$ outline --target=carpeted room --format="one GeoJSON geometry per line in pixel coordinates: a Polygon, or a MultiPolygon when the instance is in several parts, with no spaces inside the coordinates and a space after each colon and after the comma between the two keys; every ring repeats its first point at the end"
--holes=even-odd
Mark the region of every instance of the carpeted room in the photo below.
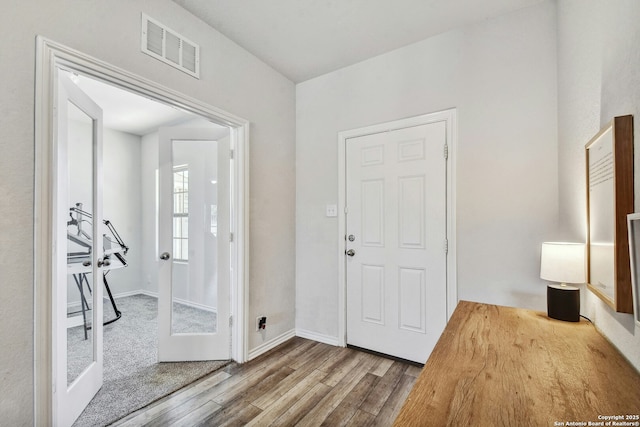
{"type": "MultiPolygon", "coordinates": [[[[104,384],[96,396],[74,424],[76,426],[88,426],[107,425],[133,412],[226,365],[228,361],[218,361],[157,363],[158,328],[157,317],[157,298],[142,294],[118,298],[115,302],[124,315],[117,321],[104,327],[104,384]]],[[[83,325],[69,330],[70,356],[69,369],[70,381],[86,366],[82,363],[88,355],[78,355],[78,347],[83,348],[83,325]],[[71,361],[71,357],[76,358],[80,356],[79,364],[71,361]]],[[[189,326],[189,330],[194,330],[192,326],[212,324],[206,312],[182,305],[176,311],[182,318],[180,324],[189,326]]],[[[104,317],[106,321],[113,319],[115,314],[109,301],[105,301],[104,317]]]]}

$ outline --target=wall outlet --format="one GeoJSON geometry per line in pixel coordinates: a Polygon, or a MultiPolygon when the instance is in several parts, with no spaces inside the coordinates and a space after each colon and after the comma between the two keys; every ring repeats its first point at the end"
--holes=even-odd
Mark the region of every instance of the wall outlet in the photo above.
{"type": "Polygon", "coordinates": [[[259,331],[267,329],[266,328],[267,317],[265,316],[258,316],[256,319],[256,331],[259,331]]]}

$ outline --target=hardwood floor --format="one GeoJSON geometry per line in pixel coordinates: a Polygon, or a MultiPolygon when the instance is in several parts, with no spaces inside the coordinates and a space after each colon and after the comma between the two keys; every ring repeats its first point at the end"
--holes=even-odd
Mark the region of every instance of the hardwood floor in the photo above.
{"type": "Polygon", "coordinates": [[[173,394],[115,423],[114,426],[282,426],[391,426],[420,372],[418,367],[352,349],[335,347],[301,338],[293,338],[275,349],[245,364],[232,364],[173,394]]]}

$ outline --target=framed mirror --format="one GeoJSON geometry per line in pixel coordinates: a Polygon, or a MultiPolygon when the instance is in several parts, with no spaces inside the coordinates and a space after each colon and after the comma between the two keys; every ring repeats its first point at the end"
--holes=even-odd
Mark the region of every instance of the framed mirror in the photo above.
{"type": "Polygon", "coordinates": [[[633,313],[630,263],[629,256],[627,215],[634,211],[633,164],[633,117],[628,115],[615,118],[586,144],[587,192],[587,287],[617,312],[633,313]]]}

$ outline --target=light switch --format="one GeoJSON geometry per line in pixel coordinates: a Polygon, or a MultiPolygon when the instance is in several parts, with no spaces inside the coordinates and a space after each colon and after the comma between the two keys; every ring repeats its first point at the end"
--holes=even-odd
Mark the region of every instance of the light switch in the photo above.
{"type": "Polygon", "coordinates": [[[326,216],[329,217],[337,217],[337,205],[326,205],[326,216]]]}

